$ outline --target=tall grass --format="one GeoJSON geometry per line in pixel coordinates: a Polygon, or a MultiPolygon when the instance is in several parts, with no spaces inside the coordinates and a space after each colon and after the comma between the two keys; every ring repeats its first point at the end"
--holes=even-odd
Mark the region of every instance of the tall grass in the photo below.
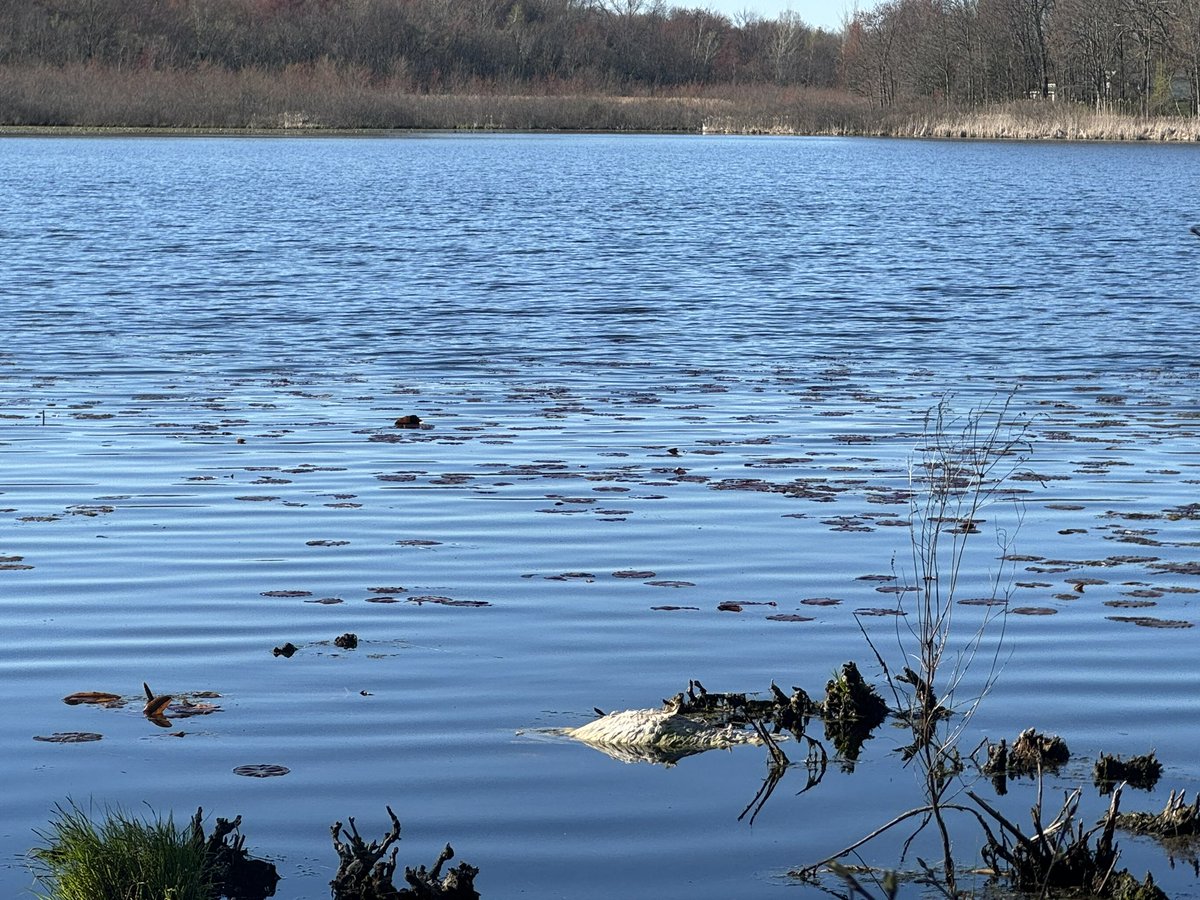
{"type": "Polygon", "coordinates": [[[33,850],[38,880],[50,893],[36,895],[43,900],[210,900],[215,894],[206,867],[206,847],[191,827],[177,827],[171,818],[137,819],[119,810],[106,810],[102,820],[98,822],[74,805],[56,808],[56,814],[47,831],[38,833],[44,844],[33,850]]]}

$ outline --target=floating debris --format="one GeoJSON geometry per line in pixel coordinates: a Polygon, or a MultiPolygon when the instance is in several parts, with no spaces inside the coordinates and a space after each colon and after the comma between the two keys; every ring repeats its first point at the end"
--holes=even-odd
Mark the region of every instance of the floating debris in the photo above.
{"type": "Polygon", "coordinates": [[[92,704],[107,707],[116,707],[125,705],[125,700],[119,695],[105,692],[91,691],[73,693],[63,698],[63,702],[69,705],[92,704]]]}
{"type": "Polygon", "coordinates": [[[299,648],[291,642],[288,642],[283,645],[275,647],[272,651],[273,655],[277,657],[281,656],[285,658],[290,658],[297,652],[299,648]]]}
{"type": "Polygon", "coordinates": [[[353,633],[345,633],[334,639],[334,645],[342,649],[356,649],[359,643],[357,635],[353,633]]]}

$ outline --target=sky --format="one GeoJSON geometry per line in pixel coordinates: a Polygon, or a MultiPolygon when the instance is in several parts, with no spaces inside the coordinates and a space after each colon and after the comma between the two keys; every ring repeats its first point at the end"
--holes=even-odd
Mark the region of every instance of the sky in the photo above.
{"type": "Polygon", "coordinates": [[[844,14],[852,13],[855,8],[866,9],[874,5],[868,0],[833,0],[706,0],[694,0],[668,0],[668,5],[705,8],[732,17],[744,10],[749,10],[764,18],[773,19],[788,9],[794,10],[807,24],[833,31],[840,31],[844,14]]]}

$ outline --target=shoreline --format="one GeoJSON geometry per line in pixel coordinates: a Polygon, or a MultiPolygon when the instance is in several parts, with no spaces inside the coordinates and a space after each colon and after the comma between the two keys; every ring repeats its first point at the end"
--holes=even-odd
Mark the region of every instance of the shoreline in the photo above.
{"type": "Polygon", "coordinates": [[[446,127],[414,126],[275,126],[183,125],[159,126],[54,124],[50,125],[0,124],[0,138],[75,137],[199,137],[333,138],[338,137],[391,138],[427,134],[519,134],[692,135],[696,136],[833,137],[967,141],[1003,141],[1020,142],[1200,144],[1200,119],[1148,118],[1089,113],[1069,109],[1061,119],[1037,117],[1033,120],[1001,112],[982,111],[947,117],[911,116],[890,126],[806,128],[789,124],[783,116],[767,122],[752,116],[741,119],[730,116],[721,121],[705,121],[697,128],[590,128],[523,125],[481,125],[477,123],[446,127]]]}

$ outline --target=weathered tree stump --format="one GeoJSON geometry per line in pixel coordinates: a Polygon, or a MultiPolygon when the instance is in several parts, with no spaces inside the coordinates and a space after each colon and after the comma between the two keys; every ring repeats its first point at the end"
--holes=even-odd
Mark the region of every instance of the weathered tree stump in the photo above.
{"type": "Polygon", "coordinates": [[[393,884],[398,850],[394,844],[400,840],[401,825],[389,806],[387,811],[392,823],[390,830],[382,839],[368,843],[359,835],[353,817],[348,818],[349,830],[344,829],[341,822],[335,822],[331,829],[333,843],[340,862],[331,884],[333,900],[479,900],[473,883],[479,869],[463,862],[442,876],[442,866],[455,856],[452,848],[448,843],[430,870],[423,867],[404,869],[404,880],[408,887],[398,888],[393,884]]]}
{"type": "Polygon", "coordinates": [[[233,820],[218,817],[211,835],[204,837],[202,825],[202,809],[198,809],[191,823],[193,839],[206,847],[206,867],[211,877],[216,897],[232,900],[263,900],[274,895],[279,878],[275,865],[269,862],[251,857],[244,848],[245,837],[238,832],[241,821],[240,815],[233,820]]]}

